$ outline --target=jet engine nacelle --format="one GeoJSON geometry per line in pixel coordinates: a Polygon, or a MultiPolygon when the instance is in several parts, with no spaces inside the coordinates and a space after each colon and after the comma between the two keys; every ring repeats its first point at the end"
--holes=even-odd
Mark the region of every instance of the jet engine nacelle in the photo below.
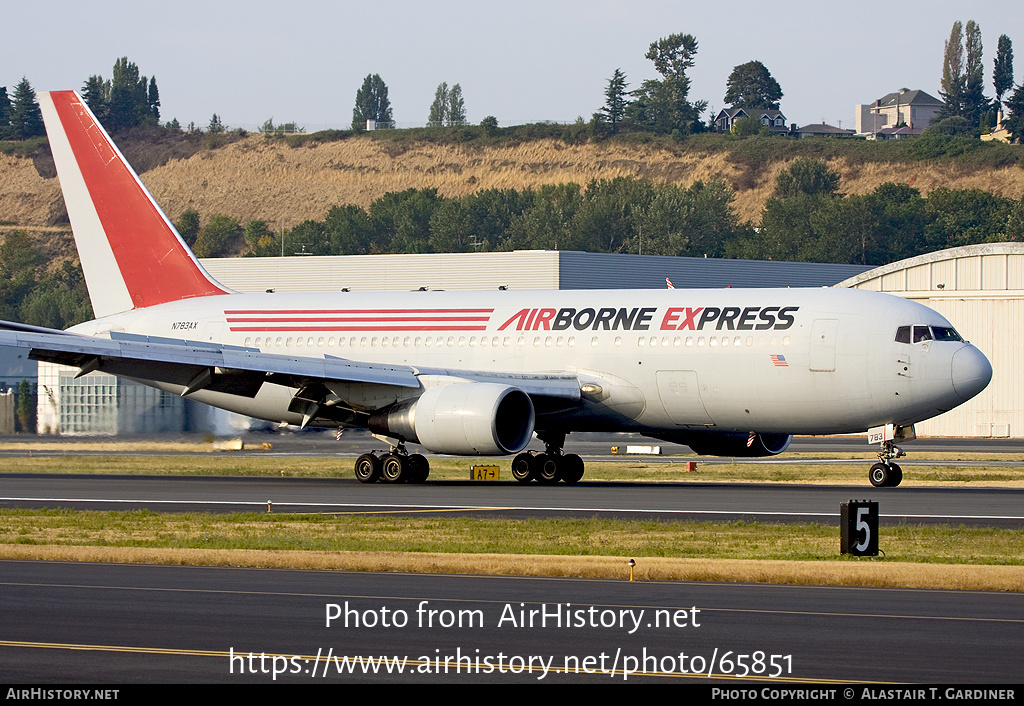
{"type": "Polygon", "coordinates": [[[535,422],[534,406],[528,395],[519,388],[492,383],[456,383],[429,388],[417,399],[401,402],[370,418],[369,427],[372,431],[418,443],[433,453],[499,455],[518,453],[523,450],[532,438],[535,422]]]}
{"type": "Polygon", "coordinates": [[[785,451],[788,447],[792,439],[792,435],[780,434],[754,434],[752,441],[749,434],[710,434],[705,437],[684,441],[696,454],[705,455],[741,457],[756,457],[777,455],[785,451]]]}

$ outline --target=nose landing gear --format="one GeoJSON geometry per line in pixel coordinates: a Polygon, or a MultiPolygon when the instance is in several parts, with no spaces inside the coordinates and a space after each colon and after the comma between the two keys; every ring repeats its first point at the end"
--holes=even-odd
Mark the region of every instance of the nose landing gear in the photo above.
{"type": "Polygon", "coordinates": [[[906,455],[900,447],[894,445],[892,440],[881,441],[881,448],[878,455],[879,461],[869,469],[869,480],[874,487],[897,487],[903,479],[903,472],[899,465],[891,461],[906,455]]]}

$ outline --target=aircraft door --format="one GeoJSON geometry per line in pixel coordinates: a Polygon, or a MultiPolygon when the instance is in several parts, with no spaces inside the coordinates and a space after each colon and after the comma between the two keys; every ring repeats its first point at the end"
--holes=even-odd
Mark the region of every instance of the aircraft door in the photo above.
{"type": "MultiPolygon", "coordinates": [[[[913,380],[925,381],[928,376],[930,358],[929,353],[933,339],[932,332],[927,325],[901,326],[897,331],[896,342],[910,345],[899,346],[900,351],[897,361],[897,375],[898,381],[897,392],[905,395],[913,391],[908,384],[913,380]]],[[[931,364],[945,363],[945,361],[935,361],[931,364]]],[[[938,373],[937,377],[942,377],[942,373],[938,373]]]]}
{"type": "Polygon", "coordinates": [[[809,353],[809,370],[816,372],[835,372],[835,356],[836,342],[839,320],[835,319],[816,319],[812,325],[809,353]]]}
{"type": "Polygon", "coordinates": [[[657,371],[658,391],[667,414],[673,423],[682,426],[708,426],[714,424],[705,407],[701,397],[696,371],[657,371]]]}
{"type": "Polygon", "coordinates": [[[219,342],[223,326],[223,322],[214,321],[208,323],[204,326],[202,340],[206,342],[219,342]]]}

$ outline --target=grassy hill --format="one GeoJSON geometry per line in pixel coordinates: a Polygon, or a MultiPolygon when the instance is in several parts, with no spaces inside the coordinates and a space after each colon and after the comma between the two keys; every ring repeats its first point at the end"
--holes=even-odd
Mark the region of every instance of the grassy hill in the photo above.
{"type": "MultiPolygon", "coordinates": [[[[264,136],[167,135],[161,131],[134,133],[117,138],[121,148],[172,220],[191,207],[205,218],[219,212],[244,222],[254,218],[265,219],[272,228],[290,228],[308,219],[321,219],[333,205],[354,204],[365,207],[385,193],[412,188],[436,188],[443,196],[460,196],[487,188],[520,189],[547,184],[629,176],[674,182],[686,187],[698,180],[723,180],[735,189],[735,210],[742,220],[758,223],[764,203],[774,190],[776,175],[796,156],[822,157],[842,175],[841,192],[864,195],[887,181],[911,183],[925,195],[939,186],[960,189],[976,188],[1016,200],[1024,196],[1024,147],[993,144],[953,137],[945,142],[908,144],[821,140],[794,141],[768,137],[738,138],[700,134],[681,142],[636,134],[595,141],[568,126],[537,126],[508,130],[490,138],[473,129],[401,131],[362,134],[298,135],[285,138],[264,136]]],[[[45,142],[0,152],[0,225],[30,228],[54,255],[68,253],[64,238],[46,228],[66,229],[66,218],[54,169],[45,142]]]]}

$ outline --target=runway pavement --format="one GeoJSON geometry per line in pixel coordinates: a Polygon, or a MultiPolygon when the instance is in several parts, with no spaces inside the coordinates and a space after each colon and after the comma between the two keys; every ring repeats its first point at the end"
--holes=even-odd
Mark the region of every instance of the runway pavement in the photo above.
{"type": "Polygon", "coordinates": [[[584,482],[574,486],[523,485],[513,482],[483,483],[443,481],[418,485],[361,484],[353,479],[300,479],[288,478],[0,474],[0,507],[66,507],[101,510],[151,509],[155,511],[264,512],[269,509],[276,512],[466,514],[509,517],[565,516],[602,516],[635,519],[744,520],[839,523],[840,503],[851,500],[878,500],[882,525],[899,522],[959,524],[1000,527],[1024,527],[1024,488],[884,488],[754,483],[654,483],[584,482]]]}
{"type": "MultiPolygon", "coordinates": [[[[875,699],[894,683],[989,684],[1020,682],[1019,656],[1024,645],[1024,594],[798,586],[359,573],[196,567],[0,561],[0,669],[6,683],[36,684],[273,683],[674,683],[704,689],[727,680],[772,698],[795,681],[807,684],[824,698],[875,699]]],[[[902,488],[888,489],[753,483],[728,484],[584,482],[574,487],[434,481],[422,486],[362,485],[353,480],[1,474],[0,506],[147,507],[157,510],[266,511],[269,499],[275,511],[347,513],[386,512],[517,516],[600,515],[620,517],[838,522],[839,502],[852,499],[879,500],[882,525],[903,521],[1024,527],[1024,490],[1008,489],[902,488]]],[[[280,453],[312,453],[300,447],[280,453]]]]}
{"type": "Polygon", "coordinates": [[[1019,683],[1021,653],[1024,648],[1024,594],[797,586],[358,573],[228,568],[0,561],[0,660],[4,682],[29,684],[278,683],[640,683],[707,684],[709,679],[734,681],[732,688],[781,689],[798,680],[843,697],[847,682],[860,682],[852,696],[893,683],[1019,683]]]}

